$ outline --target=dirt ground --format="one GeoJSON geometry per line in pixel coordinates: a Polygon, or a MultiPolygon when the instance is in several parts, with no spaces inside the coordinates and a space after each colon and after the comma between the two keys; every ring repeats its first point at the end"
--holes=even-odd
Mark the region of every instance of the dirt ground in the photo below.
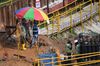
{"type": "Polygon", "coordinates": [[[13,45],[9,44],[5,44],[4,46],[6,46],[6,47],[2,47],[2,45],[3,43],[0,44],[0,58],[1,62],[0,60],[0,66],[32,66],[32,62],[33,62],[35,58],[38,58],[38,54],[42,54],[48,52],[48,51],[50,47],[54,47],[58,49],[62,52],[64,49],[64,44],[60,41],[55,40],[51,39],[46,36],[44,36],[40,35],[39,38],[39,43],[40,41],[43,45],[44,43],[44,46],[41,46],[38,50],[36,46],[35,45],[32,49],[28,48],[26,49],[28,50],[18,50],[17,48],[13,48],[13,45]],[[2,59],[4,59],[6,55],[7,59],[6,61],[2,61],[2,59]],[[18,56],[16,55],[23,56],[19,58],[18,57],[18,56]],[[10,47],[7,47],[8,46],[10,45],[10,47]]]}

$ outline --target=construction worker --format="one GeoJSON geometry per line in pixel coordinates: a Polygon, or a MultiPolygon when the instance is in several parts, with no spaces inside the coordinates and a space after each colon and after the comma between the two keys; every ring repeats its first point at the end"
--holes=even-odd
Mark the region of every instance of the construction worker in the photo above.
{"type": "Polygon", "coordinates": [[[26,50],[26,41],[28,36],[27,36],[29,33],[29,29],[28,28],[29,24],[25,23],[27,22],[26,19],[23,18],[21,24],[21,38],[22,50],[26,50]],[[27,25],[28,25],[28,26],[27,27],[27,25]]]}
{"type": "Polygon", "coordinates": [[[37,40],[38,40],[38,25],[37,27],[38,22],[34,20],[33,27],[33,33],[32,42],[30,46],[30,48],[32,48],[37,40]]]}
{"type": "Polygon", "coordinates": [[[17,24],[17,31],[16,32],[18,33],[16,33],[18,41],[18,48],[24,50],[26,50],[25,45],[25,39],[24,41],[25,34],[25,30],[23,26],[22,27],[22,22],[20,20],[17,24]]]}
{"type": "MultiPolygon", "coordinates": [[[[78,36],[78,41],[76,45],[76,49],[77,53],[76,51],[77,54],[82,54],[84,52],[83,48],[84,50],[83,45],[83,39],[84,33],[80,33],[78,36]]],[[[83,59],[78,59],[77,62],[83,62],[85,60],[83,59]]],[[[76,57],[81,57],[79,56],[78,56],[76,57]]]]}
{"type": "MultiPolygon", "coordinates": [[[[67,56],[71,56],[72,50],[72,44],[70,40],[69,39],[66,45],[65,44],[65,49],[67,56]]],[[[71,57],[68,57],[68,59],[71,59],[71,57]]],[[[69,63],[71,63],[71,61],[66,62],[69,63]]]]}

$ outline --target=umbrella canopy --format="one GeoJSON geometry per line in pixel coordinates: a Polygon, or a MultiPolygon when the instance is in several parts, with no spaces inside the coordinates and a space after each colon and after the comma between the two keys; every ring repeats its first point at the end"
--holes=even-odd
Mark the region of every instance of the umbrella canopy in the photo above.
{"type": "Polygon", "coordinates": [[[48,16],[41,10],[38,9],[33,7],[25,7],[23,8],[22,8],[18,10],[15,11],[17,12],[15,12],[17,17],[19,18],[23,18],[31,20],[43,21],[44,20],[49,20],[48,16]]]}

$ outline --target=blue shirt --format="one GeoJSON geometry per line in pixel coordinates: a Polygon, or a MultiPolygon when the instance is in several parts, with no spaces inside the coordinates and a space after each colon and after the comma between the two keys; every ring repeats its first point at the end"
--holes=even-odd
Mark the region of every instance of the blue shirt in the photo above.
{"type": "Polygon", "coordinates": [[[38,35],[38,27],[39,26],[35,25],[33,27],[33,35],[38,35]]]}

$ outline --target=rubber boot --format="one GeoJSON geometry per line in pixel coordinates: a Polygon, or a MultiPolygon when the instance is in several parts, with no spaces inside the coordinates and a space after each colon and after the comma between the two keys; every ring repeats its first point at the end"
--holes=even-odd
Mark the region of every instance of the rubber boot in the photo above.
{"type": "Polygon", "coordinates": [[[22,44],[22,50],[26,50],[25,44],[22,44]]]}

